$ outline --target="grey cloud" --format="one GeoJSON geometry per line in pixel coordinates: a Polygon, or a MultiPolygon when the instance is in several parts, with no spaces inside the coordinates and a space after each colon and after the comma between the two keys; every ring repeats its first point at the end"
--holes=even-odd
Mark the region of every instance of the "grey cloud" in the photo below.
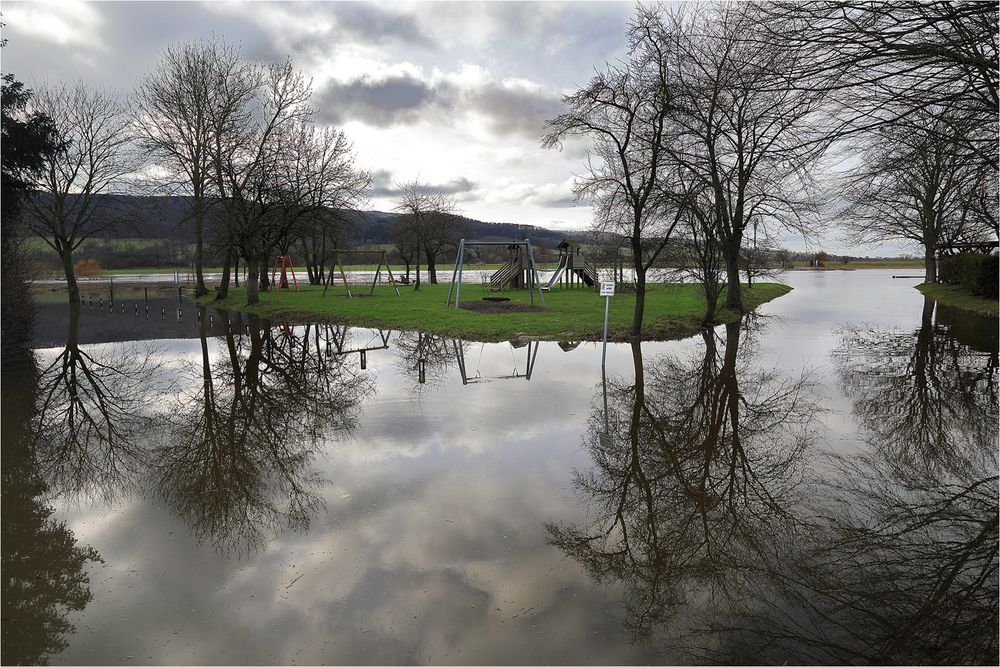
{"type": "Polygon", "coordinates": [[[488,116],[494,129],[501,134],[518,134],[536,137],[542,134],[544,122],[562,112],[561,102],[558,96],[540,91],[505,88],[497,84],[466,94],[477,111],[488,116]]]}
{"type": "MultiPolygon", "coordinates": [[[[422,191],[429,193],[435,193],[461,195],[474,191],[479,185],[465,177],[458,177],[443,183],[429,183],[423,184],[422,191]]],[[[398,181],[389,170],[381,169],[373,172],[372,197],[395,198],[400,195],[400,191],[396,185],[398,181]]]]}
{"type": "Polygon", "coordinates": [[[380,127],[403,124],[412,124],[431,114],[457,115],[465,111],[474,111],[487,117],[492,128],[499,135],[541,136],[545,120],[561,112],[561,102],[556,94],[548,92],[506,87],[497,82],[474,88],[460,88],[452,83],[444,82],[434,86],[409,75],[398,75],[379,81],[363,78],[345,84],[334,83],[317,92],[317,103],[323,120],[334,124],[354,120],[380,127]]]}
{"type": "Polygon", "coordinates": [[[374,81],[368,78],[357,79],[346,84],[334,83],[316,92],[316,100],[322,120],[335,123],[342,123],[351,119],[382,127],[409,122],[414,122],[419,118],[420,110],[430,108],[438,93],[427,84],[409,75],[398,75],[382,81],[374,81]]]}
{"type": "Polygon", "coordinates": [[[436,46],[429,36],[422,31],[413,15],[404,15],[385,11],[377,5],[368,3],[338,3],[331,6],[338,18],[338,26],[370,42],[381,43],[395,41],[432,48],[436,46]]]}

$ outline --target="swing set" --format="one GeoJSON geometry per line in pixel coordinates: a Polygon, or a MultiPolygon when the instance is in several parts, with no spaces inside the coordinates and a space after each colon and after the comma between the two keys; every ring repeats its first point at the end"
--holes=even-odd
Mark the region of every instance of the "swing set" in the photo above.
{"type": "Polygon", "coordinates": [[[386,250],[378,250],[333,249],[331,253],[331,265],[324,282],[323,296],[325,297],[331,285],[337,279],[334,274],[339,273],[339,277],[346,291],[346,296],[352,299],[355,295],[351,290],[351,285],[368,287],[367,280],[354,279],[355,274],[360,272],[351,271],[345,268],[343,258],[344,254],[349,257],[359,255],[378,256],[378,263],[367,295],[357,294],[357,296],[372,296],[376,287],[380,281],[383,266],[388,274],[388,282],[393,288],[397,296],[401,295],[390,266],[386,259],[386,250]]]}
{"type": "MultiPolygon", "coordinates": [[[[544,307],[544,297],[533,256],[530,240],[516,241],[469,241],[462,239],[459,245],[446,306],[450,306],[454,300],[455,309],[459,307],[466,248],[476,248],[486,246],[504,246],[508,252],[508,261],[488,276],[484,272],[482,277],[483,301],[508,301],[510,298],[504,294],[509,288],[528,288],[530,303],[534,305],[534,293],[537,288],[540,304],[544,307]]],[[[478,251],[473,251],[475,258],[479,258],[478,251]]]]}

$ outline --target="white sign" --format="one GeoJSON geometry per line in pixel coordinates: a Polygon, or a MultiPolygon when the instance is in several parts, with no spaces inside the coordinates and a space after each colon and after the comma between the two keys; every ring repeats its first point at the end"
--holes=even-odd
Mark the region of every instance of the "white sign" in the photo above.
{"type": "Polygon", "coordinates": [[[615,281],[602,281],[600,285],[600,297],[609,297],[614,296],[615,292],[615,281]]]}

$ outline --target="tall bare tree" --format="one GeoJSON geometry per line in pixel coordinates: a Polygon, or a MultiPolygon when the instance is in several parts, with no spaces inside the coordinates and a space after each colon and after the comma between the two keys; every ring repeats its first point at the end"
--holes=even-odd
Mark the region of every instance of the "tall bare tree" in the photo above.
{"type": "MultiPolygon", "coordinates": [[[[259,282],[263,274],[265,282],[268,256],[275,243],[276,224],[282,205],[280,164],[287,158],[286,148],[297,124],[310,120],[313,111],[308,104],[312,85],[293,66],[290,60],[262,66],[239,64],[230,72],[231,76],[220,83],[230,92],[228,104],[213,111],[215,145],[212,149],[213,181],[223,205],[226,230],[231,246],[247,262],[247,300],[249,305],[259,303],[259,282]]],[[[228,280],[223,275],[223,288],[228,288],[228,280]]]]}
{"type": "Polygon", "coordinates": [[[668,81],[668,59],[648,14],[640,11],[629,27],[630,53],[624,61],[607,67],[595,75],[588,86],[562,99],[570,110],[547,122],[542,144],[545,148],[560,148],[568,137],[585,137],[591,139],[592,147],[587,159],[586,174],[574,186],[577,197],[595,202],[595,231],[620,235],[629,241],[636,284],[636,299],[630,335],[640,336],[644,312],[647,270],[661,253],[679,219],[679,211],[662,197],[660,180],[668,158],[666,147],[669,118],[673,103],[668,81]]]}
{"type": "Polygon", "coordinates": [[[278,166],[278,192],[281,199],[281,221],[276,232],[277,248],[280,254],[288,254],[293,243],[301,243],[313,285],[321,282],[328,253],[337,245],[337,239],[344,237],[350,224],[345,212],[356,209],[367,200],[372,178],[370,173],[357,167],[352,145],[343,131],[330,128],[321,129],[304,122],[292,128],[282,147],[283,157],[278,166]]]}
{"type": "Polygon", "coordinates": [[[119,221],[121,201],[107,196],[124,192],[129,188],[129,177],[140,168],[140,159],[133,147],[129,109],[124,99],[117,93],[105,91],[81,82],[76,84],[39,88],[34,99],[35,109],[53,120],[59,148],[46,156],[44,171],[33,183],[34,191],[25,204],[29,228],[57,252],[62,262],[71,303],[80,299],[73,263],[73,252],[90,236],[107,230],[119,221]]]}
{"type": "Polygon", "coordinates": [[[170,46],[163,52],[157,65],[140,83],[135,96],[137,130],[142,144],[157,160],[159,167],[168,171],[171,191],[178,189],[191,197],[190,216],[194,226],[196,296],[207,294],[203,273],[204,228],[209,205],[212,200],[212,160],[213,132],[219,129],[212,120],[232,103],[226,83],[226,74],[240,68],[240,54],[237,47],[214,41],[189,43],[170,46]]]}
{"type": "Polygon", "coordinates": [[[670,160],[690,179],[711,192],[717,236],[726,261],[728,309],[743,310],[739,277],[744,234],[754,220],[808,234],[815,214],[809,169],[823,156],[831,137],[824,112],[827,91],[792,87],[788,80],[801,67],[802,53],[773,40],[763,40],[756,7],[747,3],[653,8],[639,13],[667,57],[670,88],[675,96],[671,118],[677,133],[668,146],[670,160]]]}

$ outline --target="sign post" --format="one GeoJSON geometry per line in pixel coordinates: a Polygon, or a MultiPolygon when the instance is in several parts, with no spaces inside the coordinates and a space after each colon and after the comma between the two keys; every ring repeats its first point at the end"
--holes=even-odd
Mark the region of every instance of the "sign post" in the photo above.
{"type": "Polygon", "coordinates": [[[611,441],[608,424],[607,388],[606,373],[606,353],[608,329],[608,323],[610,299],[614,295],[615,289],[615,281],[602,281],[600,284],[600,295],[606,299],[602,356],[602,380],[604,407],[604,432],[599,434],[600,441],[605,447],[610,447],[611,441]]]}
{"type": "Polygon", "coordinates": [[[608,331],[608,323],[610,299],[615,293],[615,281],[602,281],[600,284],[600,296],[605,297],[606,301],[604,324],[603,351],[602,352],[602,372],[604,367],[606,359],[606,350],[608,331]]]}

